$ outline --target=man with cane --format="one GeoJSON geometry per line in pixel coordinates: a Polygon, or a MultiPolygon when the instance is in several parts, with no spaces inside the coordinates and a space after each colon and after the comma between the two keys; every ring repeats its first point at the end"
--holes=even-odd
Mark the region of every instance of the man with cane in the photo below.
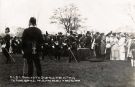
{"type": "Polygon", "coordinates": [[[36,68],[37,74],[37,76],[41,77],[42,76],[42,72],[41,68],[40,59],[39,57],[41,52],[41,46],[43,43],[43,38],[42,33],[40,29],[36,27],[36,19],[33,17],[31,17],[29,21],[29,26],[28,28],[24,30],[22,37],[22,47],[24,54],[24,56],[22,57],[26,58],[28,66],[28,76],[31,77],[33,76],[34,66],[33,68],[33,63],[34,63],[36,68]]]}

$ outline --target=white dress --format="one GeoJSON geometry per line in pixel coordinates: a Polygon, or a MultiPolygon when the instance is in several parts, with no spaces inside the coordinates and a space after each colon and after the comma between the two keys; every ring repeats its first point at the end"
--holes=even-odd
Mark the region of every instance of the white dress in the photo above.
{"type": "Polygon", "coordinates": [[[111,52],[111,44],[113,40],[112,41],[112,37],[108,37],[107,35],[106,40],[106,49],[105,54],[106,52],[106,58],[110,60],[111,52]]]}
{"type": "Polygon", "coordinates": [[[111,48],[111,44],[110,41],[111,43],[111,38],[107,36],[106,39],[106,48],[111,48]]]}
{"type": "Polygon", "coordinates": [[[119,48],[120,56],[119,60],[125,60],[125,37],[121,37],[118,43],[119,44],[119,48]]]}
{"type": "Polygon", "coordinates": [[[111,50],[111,56],[110,60],[119,60],[120,56],[118,43],[118,40],[115,36],[113,39],[113,44],[111,50]]]}

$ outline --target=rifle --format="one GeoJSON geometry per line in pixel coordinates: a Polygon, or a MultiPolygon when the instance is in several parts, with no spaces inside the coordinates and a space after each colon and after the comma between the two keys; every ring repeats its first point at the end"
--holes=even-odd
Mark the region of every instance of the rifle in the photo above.
{"type": "Polygon", "coordinates": [[[4,48],[5,50],[8,54],[13,62],[14,64],[15,62],[15,60],[11,55],[6,48],[4,48]]]}
{"type": "Polygon", "coordinates": [[[68,49],[77,63],[78,63],[78,62],[73,52],[69,46],[67,43],[67,45],[68,49]]]}

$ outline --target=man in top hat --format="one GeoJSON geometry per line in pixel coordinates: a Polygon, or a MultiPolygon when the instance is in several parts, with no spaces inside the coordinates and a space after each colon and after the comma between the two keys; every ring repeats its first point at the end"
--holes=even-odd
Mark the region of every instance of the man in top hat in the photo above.
{"type": "Polygon", "coordinates": [[[38,77],[42,76],[42,72],[41,68],[40,59],[39,57],[41,52],[41,46],[43,43],[43,38],[42,33],[40,29],[36,27],[36,19],[33,17],[31,17],[29,21],[29,26],[28,28],[24,30],[22,38],[22,46],[24,53],[24,58],[28,59],[27,60],[28,68],[28,76],[31,77],[33,76],[33,70],[34,72],[33,68],[34,70],[33,63],[34,63],[36,68],[37,74],[37,76],[40,76],[38,77]]]}

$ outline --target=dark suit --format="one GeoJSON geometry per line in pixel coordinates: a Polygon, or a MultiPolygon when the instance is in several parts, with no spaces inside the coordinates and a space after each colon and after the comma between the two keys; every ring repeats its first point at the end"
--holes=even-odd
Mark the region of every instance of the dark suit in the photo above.
{"type": "Polygon", "coordinates": [[[55,47],[54,51],[56,51],[54,53],[56,60],[60,61],[61,54],[62,50],[61,52],[62,48],[61,50],[61,44],[57,43],[58,44],[54,43],[54,47],[55,47]]]}
{"type": "Polygon", "coordinates": [[[4,38],[4,42],[6,46],[4,47],[6,48],[2,48],[2,51],[6,58],[6,60],[7,58],[6,63],[12,62],[11,61],[9,53],[10,43],[10,36],[11,35],[7,34],[6,35],[4,38]]]}
{"type": "Polygon", "coordinates": [[[98,35],[95,40],[96,45],[95,46],[96,57],[98,58],[102,55],[99,54],[101,54],[100,49],[101,41],[101,37],[102,36],[98,35]]]}
{"type": "Polygon", "coordinates": [[[85,41],[85,47],[90,49],[91,50],[92,38],[91,36],[86,36],[85,41]]]}
{"type": "Polygon", "coordinates": [[[41,51],[41,46],[43,42],[43,37],[40,29],[39,29],[35,27],[30,27],[26,29],[25,29],[23,33],[22,40],[22,48],[24,52],[24,58],[28,59],[27,60],[28,66],[28,76],[31,76],[29,77],[33,76],[33,63],[35,64],[37,73],[37,76],[41,76],[42,74],[40,60],[39,56],[41,51]],[[35,44],[35,49],[36,47],[34,54],[33,51],[33,43],[35,44]]]}
{"type": "Polygon", "coordinates": [[[77,43],[76,43],[76,37],[72,35],[71,35],[68,37],[68,45],[70,47],[71,50],[69,50],[69,63],[74,59],[74,56],[77,58],[77,43]],[[71,53],[72,50],[72,53],[71,53]],[[73,53],[73,54],[72,54],[73,53]],[[73,55],[74,55],[74,56],[73,55]]]}

